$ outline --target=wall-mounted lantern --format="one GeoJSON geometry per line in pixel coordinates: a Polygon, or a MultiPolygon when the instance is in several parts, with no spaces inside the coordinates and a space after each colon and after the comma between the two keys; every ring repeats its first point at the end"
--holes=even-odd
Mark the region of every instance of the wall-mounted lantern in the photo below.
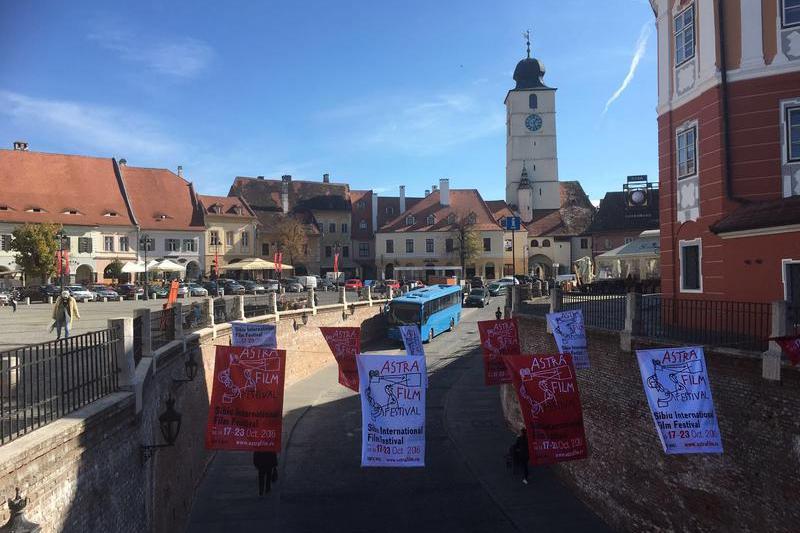
{"type": "Polygon", "coordinates": [[[159,417],[159,425],[163,439],[165,444],[150,445],[141,447],[145,463],[152,456],[156,449],[161,448],[174,446],[181,427],[182,415],[174,409],[175,399],[170,395],[166,401],[167,406],[165,410],[159,417]]]}

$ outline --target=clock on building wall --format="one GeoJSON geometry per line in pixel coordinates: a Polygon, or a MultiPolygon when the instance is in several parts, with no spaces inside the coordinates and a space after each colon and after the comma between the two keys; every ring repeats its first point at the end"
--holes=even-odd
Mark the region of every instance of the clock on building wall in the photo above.
{"type": "Polygon", "coordinates": [[[525,125],[529,131],[538,131],[542,126],[542,117],[539,115],[534,113],[527,116],[525,121],[525,125]]]}

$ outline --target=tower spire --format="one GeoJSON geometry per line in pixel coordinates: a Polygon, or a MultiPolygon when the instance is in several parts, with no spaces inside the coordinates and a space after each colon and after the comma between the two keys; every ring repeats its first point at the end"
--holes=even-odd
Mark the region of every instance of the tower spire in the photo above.
{"type": "Polygon", "coordinates": [[[530,30],[529,29],[522,35],[526,38],[527,52],[527,58],[530,59],[530,30]]]}

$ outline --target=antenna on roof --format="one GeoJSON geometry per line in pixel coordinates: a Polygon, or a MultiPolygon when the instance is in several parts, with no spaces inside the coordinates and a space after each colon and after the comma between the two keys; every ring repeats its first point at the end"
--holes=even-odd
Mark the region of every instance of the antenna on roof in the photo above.
{"type": "Polygon", "coordinates": [[[530,31],[528,28],[523,34],[526,40],[527,50],[527,58],[530,59],[530,31]]]}

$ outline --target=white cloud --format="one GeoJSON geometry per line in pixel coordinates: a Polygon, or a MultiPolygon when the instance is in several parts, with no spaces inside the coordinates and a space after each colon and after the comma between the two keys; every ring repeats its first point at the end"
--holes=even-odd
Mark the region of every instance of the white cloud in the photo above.
{"type": "Polygon", "coordinates": [[[5,114],[24,128],[33,128],[50,134],[60,142],[67,143],[105,153],[109,152],[115,155],[132,157],[135,153],[142,157],[163,157],[178,151],[179,145],[170,138],[157,122],[143,115],[116,108],[69,101],[38,98],[12,92],[0,90],[0,116],[5,114]]]}
{"type": "Polygon", "coordinates": [[[605,114],[613,103],[618,99],[627,88],[633,79],[641,59],[645,53],[648,40],[652,30],[652,23],[648,21],[642,27],[635,48],[628,72],[621,85],[608,100],[602,113],[605,114]]]}
{"type": "Polygon", "coordinates": [[[214,58],[214,51],[210,46],[199,40],[191,38],[158,39],[134,34],[124,30],[105,28],[87,35],[89,39],[96,42],[105,49],[118,53],[122,59],[134,63],[139,63],[158,73],[179,78],[193,78],[202,72],[214,58]]]}
{"type": "Polygon", "coordinates": [[[438,94],[427,99],[411,100],[407,97],[392,95],[373,98],[363,97],[360,102],[344,105],[321,113],[317,119],[327,123],[334,119],[348,124],[348,130],[342,135],[337,135],[335,141],[338,146],[344,145],[355,150],[365,149],[372,150],[379,149],[418,155],[430,155],[439,153],[451,147],[488,136],[503,131],[505,124],[505,117],[502,106],[493,104],[495,100],[464,92],[438,94]]]}

